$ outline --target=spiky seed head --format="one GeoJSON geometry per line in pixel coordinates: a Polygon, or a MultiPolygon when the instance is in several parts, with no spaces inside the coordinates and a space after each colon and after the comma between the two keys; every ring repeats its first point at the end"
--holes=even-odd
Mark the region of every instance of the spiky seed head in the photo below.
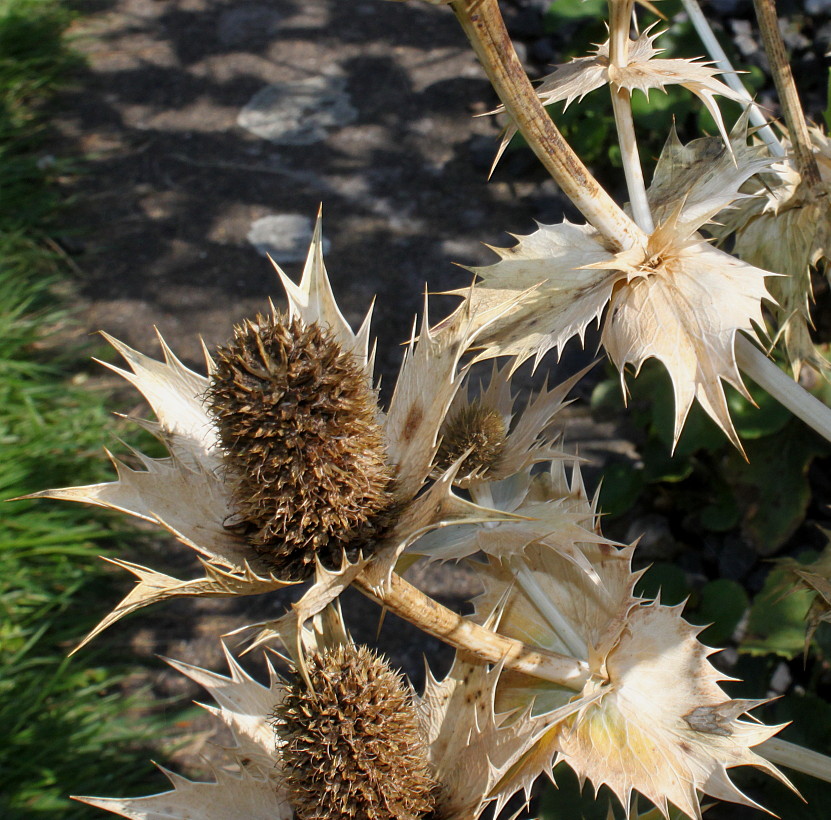
{"type": "Polygon", "coordinates": [[[241,522],[253,545],[280,577],[297,580],[313,573],[315,555],[327,566],[339,566],[344,552],[353,560],[359,551],[371,552],[374,539],[388,526],[392,507],[391,485],[392,471],[386,462],[383,434],[377,420],[376,396],[361,365],[350,352],[344,351],[326,328],[275,312],[271,317],[260,316],[235,328],[233,341],[215,352],[215,369],[206,399],[217,425],[231,480],[237,483],[234,495],[236,522],[241,522]]]}
{"type": "Polygon", "coordinates": [[[430,773],[426,745],[409,688],[387,663],[366,647],[342,645],[311,657],[307,663],[311,690],[301,677],[288,686],[272,717],[290,799],[299,820],[416,820],[432,812],[438,788],[430,773]]]}
{"type": "Polygon", "coordinates": [[[470,449],[470,453],[464,461],[460,469],[460,475],[495,468],[499,463],[505,448],[507,430],[503,417],[496,409],[485,406],[477,400],[464,406],[446,421],[441,431],[442,440],[436,456],[436,467],[444,471],[470,449]]]}

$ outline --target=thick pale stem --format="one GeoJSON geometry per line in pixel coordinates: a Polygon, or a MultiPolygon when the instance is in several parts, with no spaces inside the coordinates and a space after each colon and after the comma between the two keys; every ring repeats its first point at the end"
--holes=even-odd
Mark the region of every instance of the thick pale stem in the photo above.
{"type": "Polygon", "coordinates": [[[774,737],[755,747],[754,751],[772,763],[792,769],[831,783],[831,758],[825,755],[778,738],[774,737]]]}
{"type": "Polygon", "coordinates": [[[621,153],[622,161],[633,217],[639,228],[649,234],[655,228],[648,202],[632,114],[630,93],[625,89],[617,87],[614,81],[615,69],[627,67],[630,38],[629,33],[632,10],[632,4],[609,2],[609,25],[610,29],[609,48],[610,91],[621,153]]]}
{"type": "Polygon", "coordinates": [[[565,140],[548,115],[533,88],[516,54],[498,8],[497,0],[455,0],[451,4],[459,20],[505,109],[536,155],[564,192],[585,217],[606,239],[613,250],[619,250],[646,243],[644,235],[594,178],[565,140]]]}
{"type": "Polygon", "coordinates": [[[831,409],[809,393],[765,356],[753,343],[738,333],[736,340],[736,358],[741,370],[810,427],[827,440],[831,442],[831,409]]]}
{"type": "Polygon", "coordinates": [[[437,638],[460,650],[467,652],[486,662],[496,664],[502,662],[505,668],[546,680],[577,691],[581,690],[588,676],[588,664],[573,658],[530,646],[492,631],[456,613],[440,604],[394,573],[389,582],[378,583],[364,571],[355,581],[355,585],[369,597],[400,617],[412,623],[424,632],[437,638]]]}
{"type": "Polygon", "coordinates": [[[697,0],[682,0],[683,5],[701,40],[709,55],[723,74],[723,79],[730,88],[742,97],[750,108],[749,117],[751,123],[759,129],[756,133],[764,142],[773,156],[782,157],[786,156],[786,151],[768,124],[768,119],[762,110],[753,100],[717,39],[697,0]]]}
{"type": "Polygon", "coordinates": [[[643,174],[632,117],[630,96],[627,90],[611,87],[611,95],[625,178],[634,220],[640,229],[649,234],[654,230],[654,224],[648,202],[643,174]]]}
{"type": "Polygon", "coordinates": [[[772,74],[788,130],[798,170],[805,185],[812,186],[820,182],[820,177],[805,118],[780,32],[776,13],[775,0],[754,0],[754,5],[764,46],[771,68],[772,74]]]}

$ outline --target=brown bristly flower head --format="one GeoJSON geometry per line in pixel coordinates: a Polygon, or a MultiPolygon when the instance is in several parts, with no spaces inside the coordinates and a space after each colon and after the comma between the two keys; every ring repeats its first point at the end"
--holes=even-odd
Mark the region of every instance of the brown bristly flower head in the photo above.
{"type": "Polygon", "coordinates": [[[80,801],[134,820],[162,817],[172,820],[228,820],[233,817],[248,820],[376,820],[428,820],[477,820],[488,805],[517,790],[511,771],[534,742],[530,714],[512,714],[510,727],[505,725],[505,716],[494,714],[493,700],[501,669],[457,655],[446,678],[437,681],[428,668],[424,694],[412,693],[409,683],[369,649],[352,645],[339,608],[335,603],[312,617],[302,629],[301,646],[285,645],[292,662],[306,672],[305,680],[287,681],[276,672],[267,658],[269,681],[265,686],[250,676],[226,648],[229,676],[172,660],[170,665],[205,689],[216,704],[203,706],[224,730],[226,741],[219,747],[223,760],[213,771],[213,781],[195,782],[163,769],[173,788],[159,794],[129,798],[81,797],[80,801]]]}
{"type": "Polygon", "coordinates": [[[468,453],[457,467],[454,484],[469,489],[483,482],[494,482],[520,473],[531,465],[563,456],[559,446],[560,430],[554,428],[557,413],[567,404],[566,397],[571,389],[589,368],[583,370],[550,390],[546,384],[518,413],[516,398],[511,382],[515,363],[509,362],[500,368],[493,364],[486,388],[482,383],[475,395],[470,395],[470,379],[456,394],[440,431],[441,441],[435,460],[434,472],[443,472],[468,453]]]}
{"type": "Polygon", "coordinates": [[[437,785],[430,772],[426,743],[409,688],[382,658],[363,646],[342,645],[311,657],[308,661],[309,688],[301,677],[287,687],[283,698],[274,711],[273,724],[279,740],[287,790],[298,820],[331,820],[335,818],[362,820],[416,820],[429,814],[434,807],[437,785]]]}
{"type": "Polygon", "coordinates": [[[230,480],[234,482],[235,521],[246,527],[252,545],[279,577],[303,578],[313,574],[316,556],[326,565],[339,566],[343,552],[353,561],[361,550],[369,550],[388,524],[394,504],[390,489],[393,474],[387,463],[382,428],[378,425],[376,396],[362,366],[350,351],[344,351],[326,327],[274,311],[271,316],[259,316],[236,327],[232,343],[215,351],[215,367],[207,397],[224,451],[230,480]]]}
{"type": "MultiPolygon", "coordinates": [[[[143,393],[157,420],[136,420],[164,443],[169,456],[155,459],[137,452],[138,469],[113,458],[118,480],[99,484],[46,490],[35,495],[89,503],[131,514],[162,527],[201,557],[203,574],[185,581],[136,564],[112,561],[136,575],[137,584],[83,642],[131,612],[171,597],[254,595],[313,579],[313,583],[283,618],[266,624],[261,639],[283,638],[335,598],[370,563],[380,579],[391,572],[400,553],[421,534],[452,525],[506,519],[504,513],[484,509],[453,493],[454,468],[436,479],[433,468],[441,425],[466,372],[459,360],[488,322],[459,310],[441,331],[430,328],[426,305],[421,330],[414,328],[387,411],[377,405],[368,314],[356,333],[336,304],[323,260],[321,224],[319,219],[299,284],[277,269],[288,301],[287,315],[275,313],[239,325],[233,342],[207,361],[208,377],[186,368],[160,338],[164,360],[155,360],[107,336],[129,367],[108,366],[143,393]]],[[[504,311],[501,306],[491,313],[492,322],[504,311]]]]}
{"type": "Polygon", "coordinates": [[[443,472],[466,454],[459,471],[464,474],[477,471],[491,470],[498,467],[505,449],[507,429],[503,418],[496,408],[486,406],[477,400],[458,409],[456,413],[449,416],[442,430],[442,440],[436,456],[436,467],[443,472]]]}

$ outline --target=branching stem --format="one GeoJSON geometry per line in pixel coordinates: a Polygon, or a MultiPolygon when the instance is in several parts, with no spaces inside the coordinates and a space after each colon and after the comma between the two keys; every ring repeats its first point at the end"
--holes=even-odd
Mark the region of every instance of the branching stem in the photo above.
{"type": "Polygon", "coordinates": [[[536,155],[564,192],[585,217],[606,239],[613,250],[619,250],[646,243],[643,233],[599,184],[565,140],[548,115],[533,88],[518,58],[505,26],[496,0],[453,0],[451,6],[474,49],[505,109],[536,155]]]}
{"type": "Polygon", "coordinates": [[[756,133],[764,142],[773,156],[784,157],[786,152],[770,126],[766,117],[759,105],[754,102],[716,37],[697,0],[682,0],[683,5],[707,52],[723,74],[723,79],[730,88],[742,97],[750,108],[749,117],[751,124],[759,129],[756,133]]]}
{"type": "Polygon", "coordinates": [[[778,25],[775,0],[754,0],[754,5],[764,46],[771,68],[773,78],[786,123],[798,170],[805,185],[812,186],[820,183],[820,175],[814,154],[805,118],[778,25]]]}
{"type": "Polygon", "coordinates": [[[363,593],[395,614],[415,625],[424,632],[437,638],[459,650],[469,653],[489,663],[504,663],[504,668],[549,681],[576,691],[581,690],[588,676],[588,666],[584,661],[533,647],[490,630],[456,613],[440,604],[393,572],[390,582],[378,582],[365,569],[354,583],[363,593]]]}
{"type": "Polygon", "coordinates": [[[614,80],[615,69],[627,67],[630,38],[631,4],[609,2],[609,68],[611,76],[609,84],[624,173],[634,220],[640,229],[649,234],[655,229],[648,201],[633,121],[630,92],[626,89],[618,87],[614,80]]]}
{"type": "Polygon", "coordinates": [[[634,220],[640,229],[650,234],[655,228],[646,194],[646,189],[633,122],[629,92],[625,89],[616,89],[613,84],[610,89],[615,120],[617,130],[623,168],[634,220]]]}
{"type": "Polygon", "coordinates": [[[831,783],[831,758],[825,755],[781,739],[774,736],[753,749],[753,750],[772,763],[790,768],[831,783]]]}

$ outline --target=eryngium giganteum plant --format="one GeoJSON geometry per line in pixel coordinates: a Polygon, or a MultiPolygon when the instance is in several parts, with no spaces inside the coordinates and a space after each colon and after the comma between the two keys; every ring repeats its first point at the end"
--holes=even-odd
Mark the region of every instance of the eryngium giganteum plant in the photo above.
{"type": "MultiPolygon", "coordinates": [[[[367,319],[355,333],[335,303],[322,258],[319,221],[299,286],[279,271],[289,305],[238,323],[229,343],[206,355],[207,376],[186,368],[162,342],[164,361],[154,360],[110,338],[130,369],[112,368],[144,394],[157,419],[139,422],[163,442],[169,456],[155,459],[136,452],[137,467],[116,459],[117,481],[38,494],[112,508],[154,522],[198,554],[204,574],[185,581],[127,561],[114,561],[138,577],[134,588],[85,640],[144,605],[174,597],[253,595],[304,583],[303,596],[280,618],[253,626],[252,645],[282,643],[295,675],[259,685],[228,654],[231,678],[174,662],[175,667],[207,688],[218,704],[211,711],[235,738],[212,782],[198,783],[170,774],[174,790],[144,798],[83,798],[93,805],[133,818],[475,820],[489,804],[499,813],[517,792],[529,800],[534,781],[561,760],[597,788],[606,784],[629,816],[639,793],[665,818],[674,810],[699,820],[702,796],[756,806],[727,774],[735,766],[755,766],[787,783],[774,761],[830,779],[829,761],[773,739],[778,730],[743,717],[759,702],[729,698],[699,634],[675,607],[637,595],[632,547],[604,537],[597,502],[586,490],[578,461],[564,450],[556,415],[582,372],[558,387],[544,388],[519,411],[510,378],[523,361],[562,347],[596,320],[602,325],[602,344],[620,372],[656,357],[666,366],[675,390],[675,441],[696,399],[740,450],[722,383],[744,392],[740,366],[831,437],[827,411],[770,377],[772,364],[741,334],[760,341],[777,272],[716,248],[701,232],[715,233],[726,209],[740,210],[760,173],[775,174],[774,159],[750,141],[743,117],[728,133],[717,108],[715,95],[739,98],[700,60],[658,58],[654,33],[633,28],[633,0],[609,0],[609,42],[554,72],[536,91],[528,82],[502,23],[497,0],[451,0],[450,4],[500,96],[508,133],[519,131],[586,220],[541,226],[483,269],[455,313],[431,326],[427,312],[409,340],[389,407],[378,404],[367,319]],[[342,621],[336,598],[350,585],[458,650],[451,672],[440,682],[430,672],[421,695],[369,648],[353,646],[342,621]],[[624,210],[603,190],[560,135],[543,104],[574,100],[603,85],[611,92],[630,204],[624,210]],[[684,144],[671,132],[649,188],[641,172],[630,97],[676,84],[698,96],[714,115],[721,135],[684,144]],[[453,612],[410,585],[400,574],[415,561],[465,562],[483,587],[468,618],[453,612]],[[475,360],[507,356],[477,393],[470,383],[475,360]]],[[[738,241],[740,250],[754,232],[751,221],[738,241]]]]}
{"type": "Polygon", "coordinates": [[[493,702],[498,673],[485,664],[457,658],[447,676],[439,682],[430,674],[422,696],[382,658],[366,647],[354,645],[347,635],[337,607],[331,607],[314,617],[303,631],[301,652],[293,660],[298,673],[285,680],[269,664],[270,682],[266,686],[251,678],[226,649],[230,678],[173,660],[171,666],[204,687],[217,703],[208,711],[231,732],[233,744],[223,747],[224,764],[216,769],[214,782],[194,782],[167,772],[174,789],[157,795],[123,799],[82,797],[84,802],[136,820],[154,818],[216,820],[332,820],[461,820],[478,816],[489,803],[514,793],[521,786],[510,770],[529,748],[534,735],[529,716],[513,714],[509,726],[494,717],[493,702]]]}
{"type": "MultiPolygon", "coordinates": [[[[288,313],[273,311],[237,326],[232,342],[207,357],[207,378],[187,369],[162,342],[165,361],[156,361],[110,338],[131,369],[111,368],[143,392],[158,420],[140,422],[166,445],[170,456],[159,460],[137,453],[142,467],[135,470],[116,458],[117,482],[43,491],[40,496],[91,503],[126,512],[160,525],[201,556],[205,575],[189,581],[181,581],[146,568],[120,562],[140,579],[136,587],[89,637],[131,611],[169,597],[258,594],[318,577],[299,608],[306,618],[326,604],[371,561],[379,578],[391,569],[401,551],[416,538],[435,528],[511,517],[474,504],[452,491],[460,459],[438,468],[434,459],[445,414],[464,375],[458,360],[476,337],[467,316],[437,333],[425,328],[407,349],[388,412],[378,406],[369,350],[369,316],[356,335],[336,306],[323,263],[319,223],[299,287],[281,275],[289,302],[288,313]]],[[[525,465],[548,458],[549,446],[537,439],[561,404],[562,392],[553,391],[547,410],[537,406],[517,464],[525,465]]]]}

